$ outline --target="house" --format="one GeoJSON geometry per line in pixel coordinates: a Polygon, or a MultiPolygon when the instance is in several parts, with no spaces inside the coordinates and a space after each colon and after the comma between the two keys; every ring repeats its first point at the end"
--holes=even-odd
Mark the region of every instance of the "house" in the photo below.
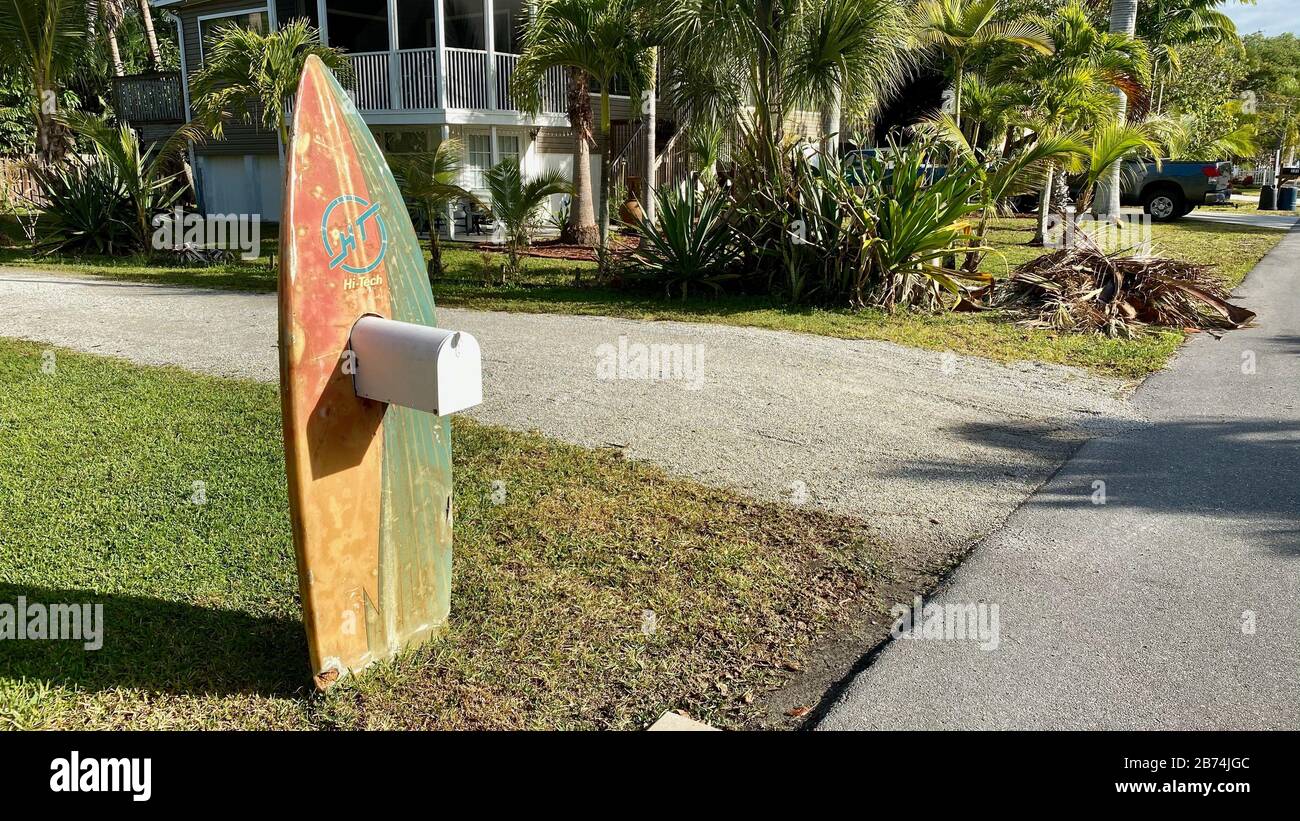
{"type": "MultiPolygon", "coordinates": [[[[518,59],[526,0],[153,0],[154,7],[174,12],[180,48],[181,71],[121,77],[115,83],[115,108],[148,139],[164,137],[193,115],[188,80],[202,66],[205,43],[220,27],[234,25],[270,31],[287,20],[303,18],[320,31],[322,42],[346,50],[353,71],[347,87],[384,152],[394,154],[432,150],[441,140],[458,137],[463,147],[463,186],[483,192],[485,171],[504,158],[518,156],[526,175],[556,168],[571,176],[574,144],[566,113],[566,80],[562,69],[553,70],[544,83],[542,110],[534,116],[518,110],[511,92],[511,76],[518,59]]],[[[271,222],[279,219],[284,165],[274,133],[235,121],[226,127],[224,139],[196,146],[192,158],[201,209],[209,213],[260,213],[271,222]]],[[[612,135],[619,175],[635,175],[644,163],[644,143],[627,96],[614,94],[611,103],[612,135]]],[[[670,118],[661,116],[656,138],[657,150],[663,150],[674,127],[670,118]]],[[[601,144],[591,152],[593,186],[599,186],[601,144]]],[[[454,235],[459,220],[452,219],[448,230],[454,235]]]]}

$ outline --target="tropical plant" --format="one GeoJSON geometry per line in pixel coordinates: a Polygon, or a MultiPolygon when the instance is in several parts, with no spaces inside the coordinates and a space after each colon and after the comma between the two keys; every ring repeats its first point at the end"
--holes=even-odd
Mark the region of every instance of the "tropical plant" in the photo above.
{"type": "Polygon", "coordinates": [[[1090,210],[1096,186],[1104,179],[1120,174],[1125,160],[1152,157],[1159,169],[1162,146],[1159,126],[1153,122],[1125,123],[1110,122],[1097,127],[1091,132],[1086,154],[1082,188],[1078,203],[1078,211],[1083,212],[1090,210]]]}
{"type": "Polygon", "coordinates": [[[809,3],[796,19],[797,31],[788,68],[788,78],[793,94],[800,100],[816,106],[824,112],[822,152],[835,153],[845,107],[856,119],[865,119],[883,98],[896,92],[911,68],[908,46],[912,33],[912,22],[904,5],[893,0],[820,0],[809,3]]]}
{"type": "Polygon", "coordinates": [[[895,0],[666,0],[659,27],[668,71],[660,92],[688,126],[699,122],[728,125],[754,144],[753,161],[759,173],[780,178],[788,177],[786,125],[792,112],[800,108],[822,108],[832,129],[841,112],[860,117],[892,90],[906,73],[909,23],[895,0]]]}
{"type": "Polygon", "coordinates": [[[522,53],[511,80],[517,101],[525,110],[537,112],[541,105],[540,89],[547,72],[559,66],[569,71],[569,117],[575,131],[576,148],[574,161],[575,177],[574,234],[581,235],[585,227],[582,223],[588,213],[585,198],[589,198],[587,167],[588,142],[593,132],[587,80],[595,81],[600,97],[599,131],[603,141],[601,188],[596,214],[599,221],[599,242],[604,248],[607,244],[613,186],[610,105],[611,88],[617,80],[627,84],[631,99],[640,99],[643,89],[651,89],[654,69],[653,44],[642,0],[540,0],[525,24],[522,53]]]}
{"type": "MultiPolygon", "coordinates": [[[[1138,0],[1112,0],[1110,18],[1110,34],[1132,37],[1136,30],[1138,0]]],[[[1121,192],[1120,169],[1116,164],[1102,180],[1102,191],[1097,204],[1097,214],[1103,216],[1119,215],[1120,211],[1120,198],[1121,192]]],[[[1117,114],[1113,119],[1121,123],[1126,121],[1129,96],[1123,88],[1116,85],[1113,92],[1115,97],[1117,114]]]]}
{"type": "Polygon", "coordinates": [[[301,20],[293,20],[275,31],[266,34],[232,25],[224,26],[205,44],[204,65],[194,76],[191,83],[192,97],[197,119],[204,124],[215,140],[223,138],[225,120],[233,117],[249,124],[256,122],[276,134],[283,150],[288,151],[291,136],[286,107],[296,93],[307,59],[314,55],[337,74],[347,74],[348,64],[342,51],[321,44],[316,30],[301,20]]]}
{"type": "Polygon", "coordinates": [[[706,287],[719,292],[724,282],[736,279],[735,267],[738,237],[727,219],[728,201],[718,192],[699,192],[694,185],[684,182],[672,190],[656,191],[658,220],[654,223],[644,220],[635,223],[642,242],[633,257],[640,267],[640,275],[663,284],[668,297],[676,287],[685,301],[692,287],[706,287]]]}
{"type": "Polygon", "coordinates": [[[36,152],[47,167],[62,159],[72,147],[72,136],[59,119],[59,106],[63,101],[62,85],[74,70],[85,44],[88,21],[86,3],[73,0],[0,0],[0,68],[21,75],[27,91],[35,129],[36,152]]]}
{"type": "Polygon", "coordinates": [[[944,142],[955,149],[949,162],[963,165],[973,172],[977,185],[980,214],[963,267],[968,272],[977,270],[983,255],[982,250],[991,219],[1002,203],[1035,190],[1042,175],[1049,165],[1058,165],[1071,174],[1082,167],[1080,161],[1087,153],[1087,148],[1076,134],[1046,135],[1007,154],[995,149],[983,151],[969,141],[951,117],[943,115],[915,127],[916,132],[944,142]]]}
{"type": "Polygon", "coordinates": [[[921,0],[916,9],[916,36],[922,46],[933,48],[943,54],[953,73],[953,119],[962,126],[964,78],[967,67],[980,51],[996,46],[1013,45],[1041,54],[1051,54],[1052,48],[1040,22],[1029,20],[1004,20],[999,16],[1001,0],[921,0]]]}
{"type": "Polygon", "coordinates": [[[502,270],[502,282],[519,273],[521,251],[530,244],[533,232],[539,222],[539,213],[552,195],[572,194],[572,186],[559,171],[550,171],[528,179],[523,178],[518,158],[507,158],[487,171],[486,178],[492,215],[504,237],[508,260],[502,270]]]}
{"type": "Polygon", "coordinates": [[[130,209],[129,228],[138,249],[147,252],[151,249],[152,223],[154,217],[172,207],[184,193],[184,171],[178,168],[178,162],[189,145],[204,138],[204,130],[196,123],[184,124],[163,143],[144,146],[136,132],[126,123],[113,127],[103,120],[80,113],[72,113],[65,120],[69,126],[92,144],[99,164],[110,168],[130,209]]]}
{"type": "MultiPolygon", "coordinates": [[[[1044,31],[1051,50],[1049,54],[1027,53],[1007,56],[995,62],[989,71],[1001,80],[1018,78],[1029,85],[1031,102],[1028,120],[1035,140],[1055,134],[1086,132],[1097,125],[1114,121],[1117,102],[1113,89],[1120,88],[1123,95],[1139,96],[1150,73],[1146,46],[1129,35],[1100,31],[1080,3],[1075,0],[1050,17],[1037,20],[1044,31]]],[[[1057,169],[1054,163],[1047,163],[1040,192],[1039,219],[1034,242],[1041,243],[1052,208],[1057,169]]]]}
{"type": "Polygon", "coordinates": [[[456,139],[442,141],[433,152],[390,156],[389,161],[400,190],[408,202],[427,219],[430,239],[430,259],[427,272],[431,281],[444,275],[437,218],[446,212],[448,206],[459,201],[479,202],[474,194],[460,185],[462,143],[456,139]]]}
{"type": "Polygon", "coordinates": [[[867,159],[865,199],[876,218],[867,249],[875,266],[872,302],[890,308],[913,306],[931,310],[942,307],[945,293],[959,302],[974,284],[987,284],[988,276],[960,271],[945,261],[962,251],[972,250],[969,243],[970,217],[981,211],[979,173],[974,169],[955,166],[940,170],[932,164],[936,154],[931,143],[920,141],[905,147],[892,146],[888,159],[874,157],[867,159]]]}
{"type": "Polygon", "coordinates": [[[122,25],[126,16],[126,0],[92,0],[87,4],[92,24],[103,30],[109,50],[110,59],[114,76],[123,76],[125,71],[118,39],[118,30],[122,25]]]}
{"type": "Polygon", "coordinates": [[[891,140],[888,148],[854,155],[851,170],[836,157],[797,150],[790,155],[790,182],[782,184],[760,180],[745,185],[737,209],[737,226],[752,248],[755,259],[744,267],[758,269],[793,302],[812,302],[856,308],[870,307],[938,309],[959,301],[974,284],[986,282],[987,277],[958,270],[948,259],[969,248],[970,217],[980,211],[976,171],[963,165],[947,168],[934,164],[945,148],[924,137],[904,146],[891,140]]]}
{"type": "Polygon", "coordinates": [[[1206,43],[1234,43],[1238,40],[1236,27],[1231,18],[1216,7],[1224,4],[1226,0],[1149,0],[1138,6],[1134,24],[1134,33],[1150,46],[1153,67],[1152,74],[1155,81],[1155,113],[1162,113],[1165,87],[1172,74],[1181,68],[1185,49],[1190,46],[1206,43]]]}
{"type": "Polygon", "coordinates": [[[145,41],[147,45],[151,68],[155,71],[161,71],[163,67],[159,44],[154,29],[152,12],[150,0],[137,0],[137,4],[141,21],[145,35],[145,41]]]}
{"type": "Polygon", "coordinates": [[[52,165],[34,164],[32,170],[40,195],[43,210],[39,222],[40,235],[38,245],[42,253],[71,252],[110,255],[125,253],[137,247],[138,241],[133,230],[134,213],[123,184],[113,165],[98,158],[86,159],[74,156],[67,161],[52,165]]]}

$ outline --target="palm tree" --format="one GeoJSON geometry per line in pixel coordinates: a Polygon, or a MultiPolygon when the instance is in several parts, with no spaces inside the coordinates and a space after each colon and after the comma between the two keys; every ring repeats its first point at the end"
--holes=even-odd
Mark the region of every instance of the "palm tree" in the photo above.
{"type": "Polygon", "coordinates": [[[138,0],[138,7],[145,35],[151,66],[154,71],[162,71],[162,62],[158,42],[154,28],[150,0],[138,0]]]}
{"type": "MultiPolygon", "coordinates": [[[[1055,12],[1052,18],[1039,18],[1035,21],[1045,32],[1052,51],[1046,54],[1034,53],[1011,55],[995,62],[989,72],[1002,81],[1027,83],[1033,132],[1038,140],[1049,135],[1088,131],[1096,125],[1114,120],[1116,101],[1111,88],[1121,88],[1135,95],[1141,91],[1149,70],[1147,51],[1142,43],[1131,36],[1098,31],[1087,12],[1077,1],[1055,12]]],[[[1032,243],[1042,243],[1051,211],[1056,165],[1049,163],[1044,173],[1044,182],[1040,197],[1038,226],[1032,243]]]]}
{"type": "Polygon", "coordinates": [[[448,205],[461,200],[478,201],[472,193],[458,184],[461,172],[460,160],[462,145],[458,140],[450,139],[440,143],[433,152],[393,156],[389,158],[397,182],[404,197],[419,208],[428,218],[431,256],[427,272],[431,281],[444,274],[436,215],[444,213],[448,205]]]}
{"type": "Polygon", "coordinates": [[[1071,170],[1078,169],[1080,159],[1087,154],[1087,148],[1076,134],[1047,135],[1008,154],[999,151],[981,152],[976,143],[968,139],[951,116],[943,115],[915,127],[919,133],[931,135],[955,149],[954,162],[973,169],[979,188],[980,220],[971,239],[963,268],[970,272],[976,271],[983,256],[984,241],[991,218],[996,214],[999,205],[1010,198],[1029,193],[1035,189],[1042,174],[1050,166],[1060,164],[1071,170]]]}
{"type": "MultiPolygon", "coordinates": [[[[1101,182],[1101,191],[1097,203],[1096,212],[1098,216],[1111,216],[1118,217],[1120,213],[1120,164],[1115,164],[1101,182]]],[[[1138,4],[1138,0],[1112,0],[1110,19],[1110,32],[1131,37],[1135,35],[1138,4]]],[[[1128,97],[1122,88],[1115,86],[1114,91],[1117,113],[1117,122],[1126,122],[1128,97]]]]}
{"type": "Polygon", "coordinates": [[[1153,156],[1159,168],[1162,147],[1158,127],[1155,123],[1127,123],[1109,122],[1093,130],[1085,159],[1086,165],[1082,191],[1079,200],[1079,211],[1085,211],[1090,208],[1094,192],[1098,183],[1112,175],[1119,177],[1125,160],[1153,156]]]}
{"type": "Polygon", "coordinates": [[[1156,110],[1159,114],[1163,109],[1163,96],[1166,74],[1179,67],[1182,47],[1203,42],[1232,42],[1238,38],[1236,27],[1231,18],[1217,9],[1226,0],[1150,0],[1139,8],[1134,33],[1149,44],[1152,56],[1153,72],[1157,87],[1156,98],[1156,110]]]}
{"type": "Polygon", "coordinates": [[[205,44],[205,65],[194,75],[191,85],[193,102],[198,118],[216,139],[222,139],[225,119],[233,116],[252,125],[255,112],[260,112],[260,125],[276,133],[283,150],[288,151],[291,134],[285,107],[296,93],[306,60],[313,55],[319,57],[327,68],[339,73],[348,67],[342,51],[321,44],[316,30],[303,21],[296,19],[274,32],[265,34],[231,25],[220,29],[210,43],[205,44]]]}
{"type": "Polygon", "coordinates": [[[72,145],[72,135],[59,118],[58,105],[63,81],[74,72],[77,59],[85,44],[88,21],[86,3],[73,0],[0,0],[0,68],[21,75],[31,94],[29,98],[35,129],[37,153],[45,167],[53,165],[66,155],[72,145]]]}
{"type": "Polygon", "coordinates": [[[126,14],[125,0],[92,0],[88,5],[88,9],[92,22],[103,28],[109,49],[111,63],[114,76],[120,77],[124,75],[125,71],[121,55],[117,33],[125,18],[126,14]]]}
{"type": "Polygon", "coordinates": [[[1033,21],[1007,21],[999,19],[1000,0],[923,0],[917,7],[917,39],[924,46],[931,47],[943,54],[953,70],[954,120],[961,128],[963,79],[967,67],[979,51],[995,46],[1011,44],[1048,55],[1051,49],[1040,24],[1033,21]]]}
{"type": "Polygon", "coordinates": [[[611,173],[613,147],[610,143],[610,89],[617,79],[627,84],[632,99],[640,99],[643,89],[653,89],[654,58],[640,0],[540,0],[525,25],[522,52],[512,80],[519,105],[533,113],[540,109],[540,88],[547,71],[559,66],[569,71],[569,116],[575,132],[575,201],[570,218],[580,232],[587,212],[582,188],[592,128],[588,80],[596,81],[601,101],[599,128],[603,140],[601,186],[598,208],[600,247],[607,247],[610,203],[614,186],[611,173]]]}
{"type": "Polygon", "coordinates": [[[758,172],[771,178],[788,178],[790,171],[785,158],[791,146],[784,131],[791,113],[804,106],[823,109],[827,132],[835,132],[844,114],[861,118],[899,83],[906,70],[911,20],[891,0],[664,0],[667,6],[657,27],[667,69],[661,88],[672,109],[691,130],[696,126],[734,125],[752,147],[758,172]]]}
{"type": "Polygon", "coordinates": [[[517,158],[508,158],[489,170],[486,175],[492,214],[499,228],[504,234],[508,257],[507,263],[502,270],[502,283],[519,271],[521,250],[529,244],[538,213],[551,195],[572,194],[572,186],[560,171],[553,171],[525,180],[517,158]]]}
{"type": "Polygon", "coordinates": [[[822,0],[810,4],[800,17],[799,33],[790,67],[790,80],[794,94],[824,110],[822,152],[833,155],[837,150],[841,122],[846,105],[858,119],[865,119],[881,99],[899,89],[911,66],[906,47],[911,36],[911,21],[903,5],[891,0],[822,0]]]}
{"type": "Polygon", "coordinates": [[[203,139],[205,133],[197,123],[188,123],[179,128],[165,142],[144,147],[137,133],[125,123],[114,128],[103,120],[80,112],[66,115],[65,122],[93,145],[98,159],[112,167],[125,197],[133,209],[131,230],[138,245],[147,253],[151,247],[151,223],[155,215],[169,208],[181,191],[177,182],[185,176],[183,172],[174,170],[176,162],[192,143],[203,139]]]}

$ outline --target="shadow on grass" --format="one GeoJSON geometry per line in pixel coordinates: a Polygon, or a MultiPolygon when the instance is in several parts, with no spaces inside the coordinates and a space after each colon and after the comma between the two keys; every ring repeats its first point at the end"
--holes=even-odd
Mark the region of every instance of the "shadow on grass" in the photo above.
{"type": "Polygon", "coordinates": [[[96,691],[122,688],[191,695],[264,694],[293,694],[308,682],[309,666],[304,629],[299,620],[280,617],[259,617],[245,612],[210,608],[138,596],[96,593],[77,589],[59,589],[0,583],[0,603],[15,606],[20,595],[29,604],[102,604],[102,648],[90,652],[77,640],[0,640],[0,676],[26,678],[96,691]]]}

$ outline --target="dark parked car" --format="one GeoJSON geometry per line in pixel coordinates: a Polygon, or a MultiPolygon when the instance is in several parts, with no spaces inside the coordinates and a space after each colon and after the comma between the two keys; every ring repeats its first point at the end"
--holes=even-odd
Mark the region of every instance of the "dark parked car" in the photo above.
{"type": "Polygon", "coordinates": [[[1155,222],[1180,219],[1199,205],[1217,204],[1229,202],[1231,198],[1230,182],[1231,164],[1226,162],[1176,162],[1164,160],[1158,170],[1154,161],[1124,163],[1122,174],[1121,201],[1125,204],[1140,204],[1155,222]]]}

